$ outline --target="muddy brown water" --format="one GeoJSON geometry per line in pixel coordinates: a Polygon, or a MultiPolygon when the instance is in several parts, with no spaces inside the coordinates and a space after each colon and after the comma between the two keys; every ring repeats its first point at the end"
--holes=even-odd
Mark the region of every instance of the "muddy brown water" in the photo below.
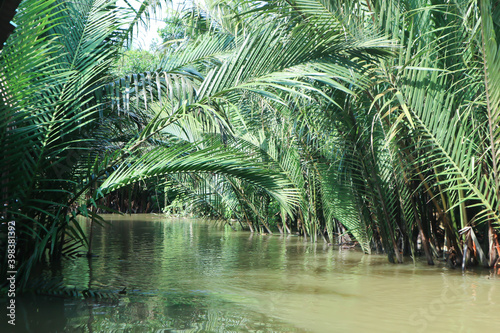
{"type": "MultiPolygon", "coordinates": [[[[343,250],[320,243],[310,243],[297,236],[260,235],[242,231],[234,232],[230,228],[194,219],[168,219],[160,215],[145,214],[128,216],[110,215],[106,217],[110,224],[94,230],[93,250],[99,256],[89,260],[84,257],[64,261],[60,267],[51,267],[52,273],[62,278],[65,285],[82,290],[88,288],[112,294],[115,299],[94,300],[86,301],[53,297],[30,296],[17,298],[16,328],[9,327],[1,332],[251,332],[494,332],[500,329],[500,277],[490,270],[477,269],[464,272],[439,264],[431,268],[422,260],[414,264],[410,257],[401,265],[390,264],[384,255],[366,255],[356,250],[343,250]]],[[[90,223],[82,222],[87,231],[90,223]]]]}

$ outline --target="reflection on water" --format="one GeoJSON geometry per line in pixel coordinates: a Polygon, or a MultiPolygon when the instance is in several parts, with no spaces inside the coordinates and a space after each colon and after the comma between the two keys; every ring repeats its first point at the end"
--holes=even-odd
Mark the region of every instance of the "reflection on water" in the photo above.
{"type": "Polygon", "coordinates": [[[126,293],[116,301],[89,302],[59,298],[30,297],[18,298],[17,328],[19,332],[285,332],[363,332],[475,332],[496,329],[500,310],[500,278],[486,270],[467,272],[411,263],[399,265],[388,264],[385,256],[365,255],[356,251],[344,251],[321,244],[305,243],[302,238],[250,234],[195,220],[167,220],[153,214],[121,217],[109,216],[111,224],[94,232],[93,252],[100,256],[89,260],[82,258],[65,261],[61,267],[53,267],[55,274],[62,275],[66,285],[82,289],[104,290],[116,294],[126,286],[126,293]]]}

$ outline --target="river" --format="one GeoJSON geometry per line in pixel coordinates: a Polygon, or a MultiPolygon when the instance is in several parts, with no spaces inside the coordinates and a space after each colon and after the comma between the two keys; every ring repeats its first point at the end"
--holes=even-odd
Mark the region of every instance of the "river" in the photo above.
{"type": "MultiPolygon", "coordinates": [[[[113,299],[101,301],[39,296],[19,297],[15,332],[53,333],[58,332],[368,332],[475,332],[498,331],[500,320],[500,277],[492,271],[483,269],[467,270],[449,269],[443,263],[429,268],[423,259],[415,264],[409,257],[404,264],[389,264],[385,255],[365,255],[357,250],[343,250],[325,244],[306,242],[298,236],[262,235],[241,231],[236,232],[227,226],[194,219],[167,219],[159,215],[146,214],[127,216],[107,215],[109,225],[94,229],[93,252],[99,256],[89,260],[84,257],[64,260],[61,266],[51,267],[52,274],[62,277],[64,285],[81,290],[88,288],[113,295],[113,299]]],[[[88,231],[89,223],[83,222],[82,226],[88,231]]]]}

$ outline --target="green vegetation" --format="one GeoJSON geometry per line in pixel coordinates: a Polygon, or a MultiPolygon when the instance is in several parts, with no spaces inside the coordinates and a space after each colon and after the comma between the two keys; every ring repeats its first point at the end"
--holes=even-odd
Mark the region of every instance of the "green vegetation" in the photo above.
{"type": "Polygon", "coordinates": [[[128,50],[123,53],[123,55],[116,60],[114,67],[110,71],[112,76],[116,78],[120,78],[128,75],[132,75],[138,73],[142,73],[148,71],[152,71],[157,70],[157,66],[160,59],[158,55],[144,50],[128,50]]]}
{"type": "MultiPolygon", "coordinates": [[[[195,213],[219,219],[235,219],[255,232],[298,232],[310,241],[356,240],[365,252],[384,251],[393,262],[403,262],[403,256],[423,250],[430,265],[437,258],[444,258],[452,265],[494,265],[500,253],[497,236],[500,225],[500,48],[500,3],[496,1],[367,1],[307,0],[255,2],[206,1],[169,20],[163,46],[149,63],[140,51],[125,52],[125,57],[141,57],[141,61],[118,65],[139,21],[148,19],[151,10],[161,10],[156,1],[145,1],[138,10],[120,7],[113,1],[24,0],[15,19],[17,27],[0,54],[2,182],[3,221],[16,221],[16,257],[21,285],[25,285],[38,263],[73,254],[88,241],[75,218],[80,214],[102,222],[97,212],[111,205],[110,194],[127,203],[129,213],[139,201],[163,209],[174,200],[195,213]]],[[[7,272],[7,225],[2,223],[2,276],[7,272]]]]}

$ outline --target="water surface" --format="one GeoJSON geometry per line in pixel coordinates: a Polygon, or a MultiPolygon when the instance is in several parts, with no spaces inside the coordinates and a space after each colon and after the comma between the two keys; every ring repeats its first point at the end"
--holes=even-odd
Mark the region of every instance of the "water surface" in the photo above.
{"type": "MultiPolygon", "coordinates": [[[[52,267],[53,274],[63,277],[64,284],[81,290],[86,289],[107,291],[119,300],[85,301],[61,298],[27,297],[18,300],[17,331],[24,332],[265,332],[475,332],[498,330],[500,310],[500,278],[489,270],[462,271],[449,269],[442,265],[428,267],[424,262],[415,264],[409,259],[402,265],[389,264],[385,256],[364,254],[353,250],[343,250],[320,243],[314,244],[295,236],[261,235],[240,231],[234,232],[230,228],[193,219],[169,219],[156,215],[110,216],[110,224],[94,231],[93,252],[100,256],[89,260],[83,257],[64,261],[61,267],[52,267]],[[118,294],[126,286],[126,295],[118,294]]],[[[89,229],[86,221],[82,227],[89,229]]]]}

